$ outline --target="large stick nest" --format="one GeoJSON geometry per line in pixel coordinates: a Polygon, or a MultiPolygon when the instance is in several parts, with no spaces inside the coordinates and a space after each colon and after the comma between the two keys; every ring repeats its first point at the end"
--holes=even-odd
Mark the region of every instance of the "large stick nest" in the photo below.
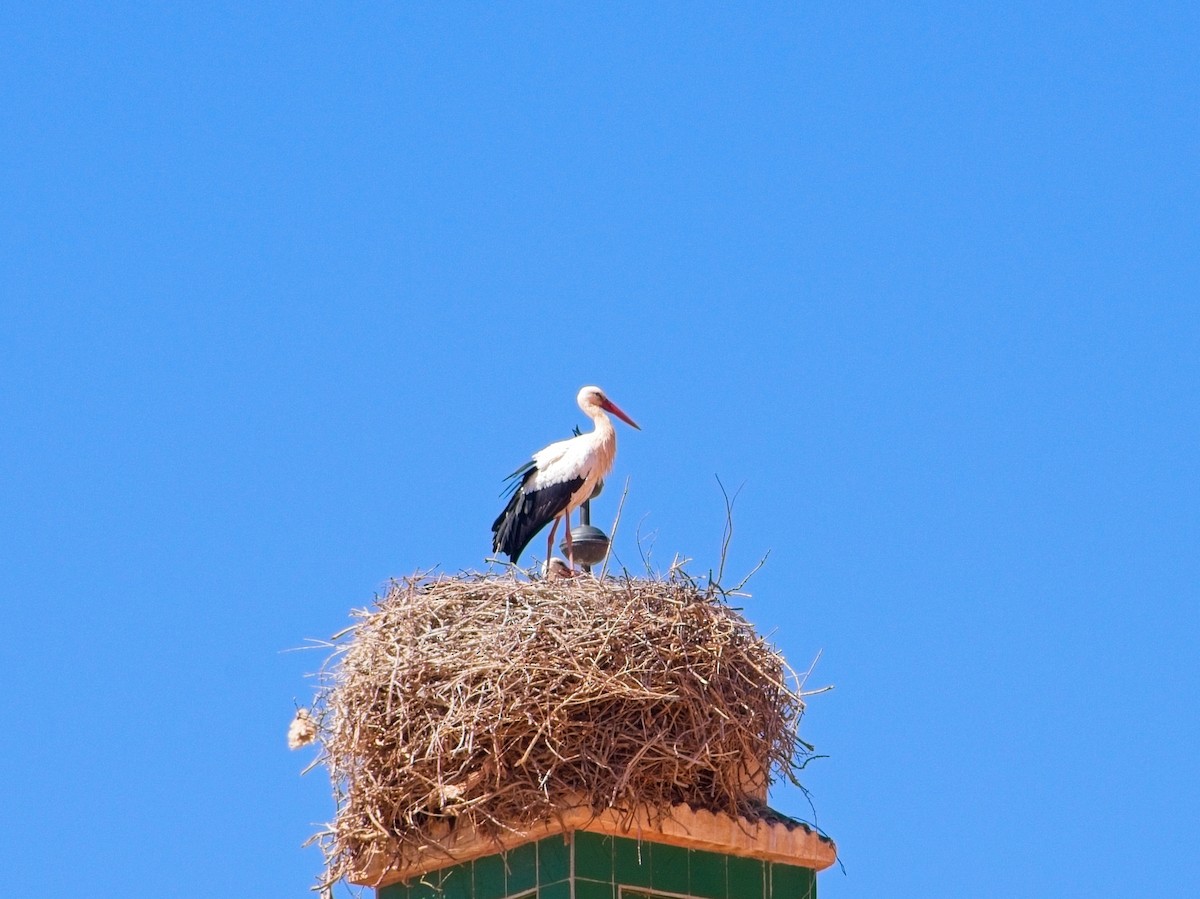
{"type": "Polygon", "coordinates": [[[359,872],[378,855],[401,862],[413,851],[441,845],[449,827],[501,833],[549,819],[566,804],[590,804],[594,809],[648,807],[664,814],[677,802],[733,814],[754,813],[769,776],[794,776],[812,751],[796,734],[804,707],[792,670],[713,586],[703,590],[685,577],[668,581],[582,578],[544,582],[469,575],[394,581],[388,592],[347,631],[324,671],[314,713],[324,762],[334,782],[337,818],[320,837],[327,860],[326,885],[359,872]]]}

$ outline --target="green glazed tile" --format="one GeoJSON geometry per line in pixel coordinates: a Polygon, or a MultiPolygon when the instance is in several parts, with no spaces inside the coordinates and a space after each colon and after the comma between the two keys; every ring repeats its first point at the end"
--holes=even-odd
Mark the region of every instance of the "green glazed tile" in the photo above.
{"type": "Polygon", "coordinates": [[[499,854],[474,859],[473,867],[473,899],[502,899],[507,893],[504,858],[499,854]]]}
{"type": "Polygon", "coordinates": [[[690,850],[689,855],[689,895],[703,899],[727,899],[727,877],[726,856],[717,853],[695,850],[690,850]]]}
{"type": "Polygon", "coordinates": [[[435,871],[418,876],[408,882],[408,899],[434,899],[437,895],[437,888],[440,872],[435,871]]]}
{"type": "Polygon", "coordinates": [[[652,864],[651,885],[653,889],[684,894],[688,892],[688,850],[678,847],[654,842],[651,846],[651,860],[652,864]]]}
{"type": "Polygon", "coordinates": [[[727,867],[728,899],[764,899],[764,863],[760,860],[735,856],[727,856],[727,867]]]}
{"type": "Polygon", "coordinates": [[[570,899],[571,895],[571,883],[564,879],[563,881],[545,886],[539,886],[537,894],[537,899],[570,899]]]}
{"type": "Polygon", "coordinates": [[[506,865],[507,884],[505,895],[511,896],[534,889],[537,883],[537,844],[530,841],[507,852],[504,858],[506,865]]]}
{"type": "Polygon", "coordinates": [[[774,863],[769,866],[769,890],[768,899],[811,899],[815,894],[815,876],[812,870],[805,867],[774,863]]]}
{"type": "Polygon", "coordinates": [[[616,838],[614,842],[614,860],[615,880],[622,885],[647,887],[651,886],[651,846],[649,842],[623,838],[616,838]]]}
{"type": "Polygon", "coordinates": [[[538,885],[548,884],[567,879],[570,874],[570,854],[571,846],[568,838],[560,834],[543,839],[537,843],[538,861],[538,885]]]}
{"type": "Polygon", "coordinates": [[[604,883],[583,879],[575,879],[575,899],[614,899],[614,886],[609,882],[604,883]]]}
{"type": "Polygon", "coordinates": [[[574,877],[609,883],[613,881],[614,862],[614,842],[612,837],[586,832],[576,832],[574,836],[575,854],[574,877]]]}
{"type": "Polygon", "coordinates": [[[443,870],[440,885],[440,894],[439,899],[472,899],[472,893],[474,888],[473,879],[473,863],[467,862],[443,870]]]}

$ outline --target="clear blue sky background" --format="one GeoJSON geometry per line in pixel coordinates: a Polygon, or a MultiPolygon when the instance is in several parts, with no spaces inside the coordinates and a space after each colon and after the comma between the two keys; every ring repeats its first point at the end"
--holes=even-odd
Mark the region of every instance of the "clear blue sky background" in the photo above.
{"type": "MultiPolygon", "coordinates": [[[[15,896],[305,896],[321,860],[301,843],[332,811],[328,784],[283,743],[294,700],[307,701],[319,654],[283,652],[339,630],[391,575],[482,566],[503,475],[581,420],[574,392],[597,382],[645,428],[621,433],[615,483],[631,481],[616,554],[638,570],[637,525],[663,568],[675,553],[715,566],[725,513],[714,475],[741,491],[728,570],[740,578],[769,549],[746,613],[801,669],[823,650],[805,733],[828,757],[807,769],[819,823],[840,842],[847,871],[820,875],[822,897],[1197,896],[1198,509],[1200,18],[1193,3],[545,4],[41,4],[0,6],[0,514],[5,688],[2,692],[5,890],[15,896]]],[[[811,818],[799,792],[777,789],[775,806],[811,818]]],[[[611,522],[619,489],[597,501],[597,521],[611,522]]]]}

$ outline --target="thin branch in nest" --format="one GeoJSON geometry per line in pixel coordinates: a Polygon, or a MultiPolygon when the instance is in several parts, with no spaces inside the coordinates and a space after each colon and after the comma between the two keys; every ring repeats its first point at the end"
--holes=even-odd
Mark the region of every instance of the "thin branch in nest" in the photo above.
{"type": "Polygon", "coordinates": [[[727,595],[731,595],[746,596],[747,594],[740,593],[752,577],[764,566],[770,555],[770,550],[768,550],[759,561],[741,581],[731,589],[727,591],[727,595]]]}
{"type": "Polygon", "coordinates": [[[612,553],[612,547],[615,542],[617,531],[621,518],[623,508],[629,489],[629,478],[627,477],[625,481],[612,527],[609,532],[610,536],[609,552],[605,557],[601,570],[600,576],[601,580],[606,575],[608,568],[608,560],[612,553]]]}
{"type": "Polygon", "coordinates": [[[727,558],[728,551],[733,535],[733,509],[737,498],[744,486],[744,482],[735,492],[731,499],[719,477],[714,475],[721,490],[724,499],[726,518],[723,533],[718,571],[715,582],[720,583],[723,579],[723,573],[727,558]]]}
{"type": "Polygon", "coordinates": [[[649,547],[647,547],[643,540],[642,526],[648,515],[644,515],[639,521],[635,533],[635,541],[647,575],[652,577],[654,573],[652,568],[651,559],[656,536],[655,534],[648,538],[649,542],[649,547]]]}

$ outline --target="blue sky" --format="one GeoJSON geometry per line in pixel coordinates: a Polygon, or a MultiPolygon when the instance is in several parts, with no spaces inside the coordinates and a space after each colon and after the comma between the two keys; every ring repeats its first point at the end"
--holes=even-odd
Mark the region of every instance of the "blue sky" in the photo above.
{"type": "MultiPolygon", "coordinates": [[[[11,4],[0,10],[0,423],[0,587],[9,634],[3,645],[6,886],[19,895],[304,896],[321,861],[301,844],[332,812],[328,783],[283,743],[294,700],[306,702],[320,654],[284,652],[340,630],[392,575],[482,566],[504,474],[583,419],[572,400],[581,384],[599,383],[644,429],[621,431],[614,485],[630,482],[615,553],[638,571],[637,530],[660,568],[679,553],[700,573],[716,565],[725,513],[715,475],[739,494],[728,571],[739,578],[770,550],[745,612],[801,669],[822,652],[812,683],[837,687],[813,701],[803,731],[828,756],[806,770],[819,823],[840,842],[846,869],[820,875],[821,896],[1193,896],[1200,890],[1194,784],[1200,583],[1197,472],[1200,15],[1191,4],[1019,3],[988,6],[918,4],[259,5],[11,4]]],[[[776,789],[775,806],[811,818],[796,790],[776,789]]],[[[596,522],[608,527],[619,489],[596,502],[596,522]]]]}

